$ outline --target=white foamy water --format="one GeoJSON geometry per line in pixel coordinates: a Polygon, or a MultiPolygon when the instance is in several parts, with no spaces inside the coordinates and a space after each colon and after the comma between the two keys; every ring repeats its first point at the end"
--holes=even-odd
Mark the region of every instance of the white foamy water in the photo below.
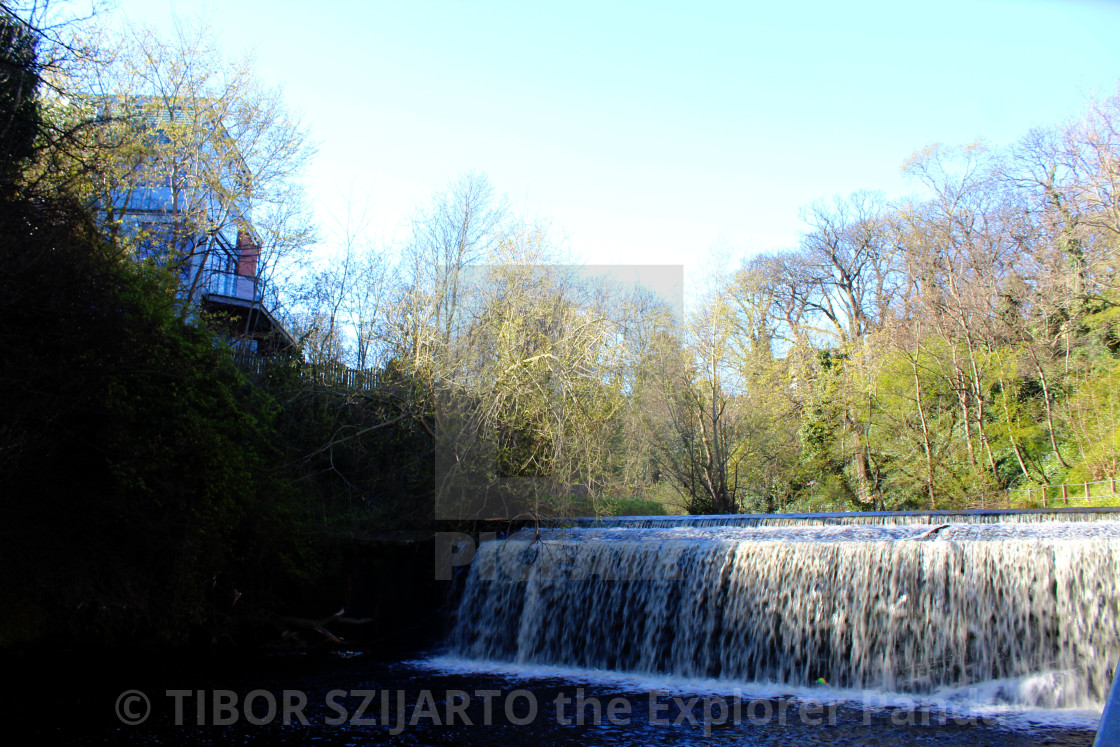
{"type": "Polygon", "coordinates": [[[670,696],[690,696],[732,698],[743,700],[781,699],[814,704],[838,704],[851,708],[873,712],[892,709],[929,711],[934,724],[940,719],[971,718],[994,719],[1006,727],[1029,729],[1036,726],[1061,727],[1096,730],[1100,716],[1100,709],[1047,709],[1026,707],[1013,702],[1016,694],[1054,686],[1053,675],[1045,674],[1013,680],[993,681],[970,687],[949,688],[923,696],[896,692],[848,689],[826,685],[794,686],[770,682],[738,682],[721,679],[687,678],[562,666],[534,665],[470,659],[449,655],[405,662],[409,666],[449,675],[487,675],[518,683],[563,681],[577,686],[587,685],[606,695],[615,693],[648,698],[653,694],[662,702],[670,696]]]}
{"type": "Polygon", "coordinates": [[[893,525],[959,523],[987,524],[998,523],[1087,522],[1120,520],[1120,508],[1059,508],[1055,509],[996,509],[976,511],[861,512],[857,513],[779,514],[741,514],[719,515],[607,517],[578,519],[571,522],[575,527],[619,527],[642,528],[750,526],[863,525],[893,525]]]}
{"type": "Polygon", "coordinates": [[[970,523],[939,515],[936,521],[833,524],[826,522],[637,528],[623,526],[522,532],[507,540],[482,543],[471,566],[449,646],[457,666],[556,667],[603,676],[776,689],[795,694],[807,687],[820,700],[822,678],[835,697],[860,703],[871,693],[885,704],[911,701],[943,707],[1084,721],[1099,716],[1120,651],[1120,521],[1046,520],[970,523]]]}

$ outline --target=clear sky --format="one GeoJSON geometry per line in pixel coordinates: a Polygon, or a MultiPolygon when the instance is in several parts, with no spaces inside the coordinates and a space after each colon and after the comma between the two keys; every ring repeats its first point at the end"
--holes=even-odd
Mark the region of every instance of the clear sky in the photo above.
{"type": "Polygon", "coordinates": [[[325,229],[344,212],[348,197],[369,206],[376,234],[384,241],[404,241],[415,210],[462,171],[479,170],[522,211],[549,221],[576,257],[588,263],[665,263],[692,266],[714,248],[735,257],[793,246],[801,229],[799,210],[811,202],[868,188],[898,197],[911,190],[899,168],[909,154],[931,142],[966,143],[981,137],[998,146],[1012,142],[1032,127],[1052,125],[1079,113],[1089,93],[1110,94],[1120,78],[1120,2],[1077,0],[967,0],[860,2],[618,2],[595,0],[289,2],[285,0],[119,0],[115,13],[146,22],[164,23],[171,14],[208,17],[231,52],[255,49],[262,79],[284,88],[287,103],[308,124],[320,150],[306,181],[325,229]]]}

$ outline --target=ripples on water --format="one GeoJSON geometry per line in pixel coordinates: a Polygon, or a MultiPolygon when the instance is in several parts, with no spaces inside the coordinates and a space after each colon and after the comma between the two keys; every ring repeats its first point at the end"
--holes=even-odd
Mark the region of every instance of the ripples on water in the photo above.
{"type": "Polygon", "coordinates": [[[439,656],[401,663],[380,662],[362,656],[341,660],[321,657],[282,657],[205,676],[173,674],[128,683],[153,695],[153,715],[140,726],[124,726],[110,719],[117,683],[92,702],[98,715],[53,709],[50,719],[34,719],[29,728],[9,729],[30,744],[213,745],[417,745],[459,747],[542,747],[556,745],[654,747],[677,745],[828,745],[857,746],[890,745],[1023,747],[1042,744],[1087,747],[1094,741],[1091,726],[1073,722],[1042,722],[1025,715],[994,718],[955,710],[951,704],[931,705],[902,700],[888,701],[871,694],[862,702],[826,688],[759,687],[738,692],[726,683],[675,678],[638,677],[569,668],[489,664],[439,656]],[[253,690],[268,690],[279,699],[283,690],[294,689],[306,695],[308,703],[303,710],[307,722],[249,724],[243,715],[232,725],[196,725],[193,699],[187,699],[183,723],[176,724],[172,707],[159,693],[172,688],[202,690],[209,697],[216,688],[236,692],[240,704],[253,690]],[[333,701],[354,717],[367,692],[373,695],[364,723],[338,722],[336,710],[326,705],[332,691],[345,691],[333,701]],[[470,701],[448,721],[448,709],[463,705],[463,693],[470,701]],[[389,719],[381,720],[381,702],[387,703],[389,719]],[[533,718],[527,718],[529,701],[537,708],[533,718]],[[574,706],[583,699],[582,720],[574,706]],[[720,702],[729,706],[726,717],[720,710],[720,702]]]}

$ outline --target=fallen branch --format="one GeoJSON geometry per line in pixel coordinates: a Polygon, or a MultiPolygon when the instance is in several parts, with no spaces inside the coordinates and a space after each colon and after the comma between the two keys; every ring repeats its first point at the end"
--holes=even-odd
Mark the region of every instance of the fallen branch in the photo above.
{"type": "Polygon", "coordinates": [[[292,629],[309,630],[313,631],[335,644],[343,644],[342,638],[328,630],[327,626],[332,624],[355,625],[363,625],[372,622],[372,618],[353,618],[345,615],[345,607],[327,618],[315,619],[292,617],[282,617],[276,621],[283,630],[282,637],[288,639],[295,635],[292,629]]]}
{"type": "Polygon", "coordinates": [[[943,529],[947,528],[951,526],[950,524],[946,523],[947,524],[942,524],[932,528],[918,536],[914,539],[922,540],[920,539],[927,539],[931,537],[943,529]]]}

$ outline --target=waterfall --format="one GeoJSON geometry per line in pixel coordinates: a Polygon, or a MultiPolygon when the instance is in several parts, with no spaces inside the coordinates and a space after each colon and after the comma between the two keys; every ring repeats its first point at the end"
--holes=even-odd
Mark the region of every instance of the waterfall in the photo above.
{"type": "Polygon", "coordinates": [[[1045,708],[1100,708],[1108,693],[1120,648],[1120,521],[1067,521],[1068,513],[1045,520],[1035,518],[971,522],[958,516],[937,516],[936,520],[829,523],[817,517],[708,525],[706,520],[682,521],[642,519],[644,529],[616,520],[613,526],[544,529],[481,544],[471,566],[450,640],[451,653],[470,659],[797,686],[823,681],[834,687],[926,694],[967,687],[986,687],[999,701],[1045,708]]]}
{"type": "Polygon", "coordinates": [[[598,527],[664,528],[669,527],[766,526],[845,525],[855,524],[880,525],[952,523],[995,523],[1018,522],[1028,523],[1058,521],[1072,522],[1120,520],[1120,508],[1068,508],[1064,509],[996,509],[976,511],[933,511],[784,514],[739,514],[721,515],[609,517],[576,519],[570,522],[573,526],[598,527]]]}

